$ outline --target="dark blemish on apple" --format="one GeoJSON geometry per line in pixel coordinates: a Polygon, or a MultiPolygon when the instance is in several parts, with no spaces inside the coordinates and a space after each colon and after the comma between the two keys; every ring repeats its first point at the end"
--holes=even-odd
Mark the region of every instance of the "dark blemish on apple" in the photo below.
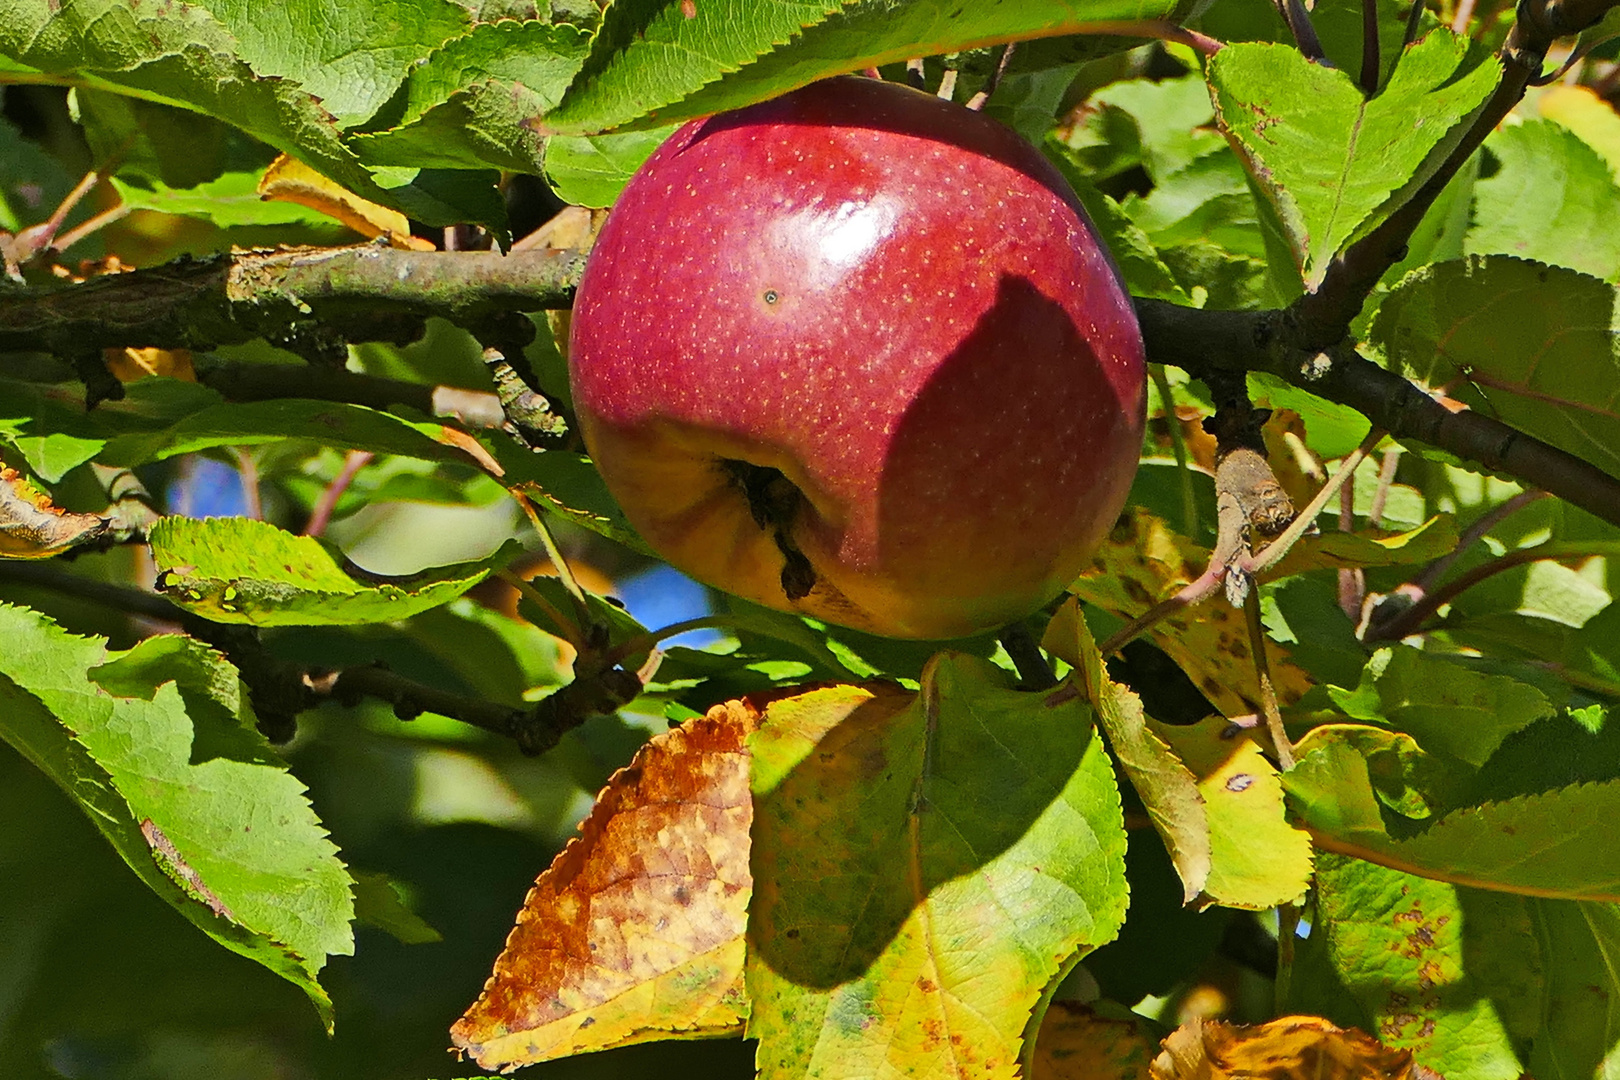
{"type": "Polygon", "coordinates": [[[1229,778],[1225,785],[1227,790],[1235,793],[1247,790],[1254,783],[1254,776],[1240,773],[1229,778]]]}
{"type": "Polygon", "coordinates": [[[772,289],[764,291],[763,298],[766,304],[773,305],[777,303],[780,297],[776,290],[772,289]]]}

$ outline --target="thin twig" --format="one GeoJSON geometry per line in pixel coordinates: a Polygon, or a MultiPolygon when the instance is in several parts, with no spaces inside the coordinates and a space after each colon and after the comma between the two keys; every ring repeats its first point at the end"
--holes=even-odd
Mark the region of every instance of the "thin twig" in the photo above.
{"type": "Polygon", "coordinates": [[[503,568],[495,571],[495,576],[516,590],[522,597],[535,605],[556,627],[560,636],[579,652],[585,648],[585,634],[580,625],[553,604],[529,582],[510,570],[503,568]]]}
{"type": "Polygon", "coordinates": [[[1410,584],[1425,595],[1435,586],[1466,551],[1512,514],[1548,496],[1548,492],[1532,489],[1519,493],[1483,514],[1464,530],[1452,551],[1428,564],[1410,584]]]}
{"type": "Polygon", "coordinates": [[[604,654],[604,660],[610,664],[617,664],[645,652],[649,652],[662,641],[695,630],[736,626],[735,617],[725,614],[712,614],[685,620],[629,638],[604,654]]]}
{"type": "Polygon", "coordinates": [[[312,510],[303,535],[315,537],[322,535],[337,504],[360,470],[374,458],[374,454],[366,451],[350,450],[346,456],[339,472],[323,490],[312,510]]]}
{"type": "Polygon", "coordinates": [[[514,496],[528,517],[539,536],[550,560],[557,571],[559,578],[577,606],[582,628],[590,626],[590,613],[587,598],[544,519],[532,502],[520,492],[514,492],[514,496]]]}
{"type": "Polygon", "coordinates": [[[1057,685],[1057,680],[1050,665],[1024,620],[1007,625],[1000,633],[999,639],[1019,673],[1021,682],[1020,689],[1031,691],[1047,690],[1057,685]]]}
{"type": "Polygon", "coordinates": [[[996,67],[984,86],[965,104],[967,108],[976,111],[980,111],[999,86],[1008,68],[1016,46],[1016,42],[1008,42],[1003,49],[996,67]]]}
{"type": "Polygon", "coordinates": [[[1173,393],[1163,365],[1151,364],[1149,371],[1164,407],[1173,453],[1177,466],[1181,491],[1183,515],[1183,532],[1189,537],[1197,537],[1199,520],[1196,494],[1184,435],[1175,409],[1173,393]]]}
{"type": "Polygon", "coordinates": [[[1599,557],[1620,558],[1620,542],[1608,541],[1563,542],[1550,541],[1530,547],[1516,549],[1469,570],[1424,596],[1382,625],[1368,628],[1366,640],[1399,641],[1419,631],[1424,623],[1441,608],[1472,587],[1498,574],[1531,562],[1599,557]]]}
{"type": "MultiPolygon", "coordinates": [[[[1475,8],[1475,0],[1460,0],[1450,26],[1453,33],[1463,35],[1467,29],[1475,8]]],[[[1420,1],[1416,6],[1419,11],[1423,7],[1420,1]]]]}
{"type": "Polygon", "coordinates": [[[1261,712],[1268,733],[1274,744],[1279,767],[1284,772],[1291,770],[1295,763],[1293,748],[1285,731],[1275,690],[1270,674],[1267,656],[1266,635],[1261,613],[1259,591],[1251,588],[1245,600],[1245,613],[1259,692],[1261,712]]]}
{"type": "Polygon", "coordinates": [[[1311,527],[1327,502],[1340,490],[1340,486],[1351,480],[1356,470],[1386,433],[1374,428],[1351,454],[1344,459],[1324,486],[1288,528],[1248,562],[1244,568],[1256,576],[1276,565],[1311,527]]]}
{"type": "Polygon", "coordinates": [[[1168,20],[1118,20],[1086,24],[1086,32],[1092,35],[1142,38],[1165,41],[1186,46],[1205,56],[1212,56],[1224,47],[1224,43],[1201,32],[1190,30],[1168,20]]]}
{"type": "Polygon", "coordinates": [[[237,463],[240,484],[243,492],[244,505],[243,516],[253,520],[263,520],[263,508],[260,487],[259,473],[256,460],[249,449],[239,447],[232,447],[228,451],[237,463]]]}
{"type": "Polygon", "coordinates": [[[1301,54],[1311,62],[1322,63],[1326,62],[1326,55],[1302,0],[1276,0],[1279,12],[1282,16],[1301,54]]]}
{"type": "Polygon", "coordinates": [[[1363,24],[1363,49],[1359,83],[1364,96],[1370,98],[1378,92],[1381,75],[1381,61],[1378,16],[1378,0],[1362,0],[1363,24]]]}
{"type": "Polygon", "coordinates": [[[56,236],[51,245],[57,252],[64,252],[82,240],[103,228],[115,223],[128,215],[134,209],[128,203],[123,203],[93,216],[71,230],[56,236]]]}

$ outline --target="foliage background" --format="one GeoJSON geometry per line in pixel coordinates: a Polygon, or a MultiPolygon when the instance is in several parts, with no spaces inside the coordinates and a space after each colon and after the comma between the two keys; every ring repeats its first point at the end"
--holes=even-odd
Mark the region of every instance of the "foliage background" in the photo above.
{"type": "MultiPolygon", "coordinates": [[[[603,207],[673,121],[758,99],[821,74],[949,52],[963,101],[988,79],[1000,51],[960,45],[1049,34],[1021,46],[988,108],[1046,149],[1077,185],[1138,296],[1224,311],[1281,307],[1323,281],[1332,260],[1396,212],[1492,94],[1511,12],[1420,11],[1425,38],[1394,63],[1409,12],[1379,9],[1384,56],[1370,104],[1349,79],[1361,67],[1361,5],[1323,0],[1311,12],[1335,74],[1305,62],[1269,4],[1220,0],[1189,25],[1228,44],[1203,78],[1188,47],[1082,35],[1068,4],[991,5],[958,19],[951,4],[763,4],[735,13],[648,0],[550,5],[374,0],[343,5],[211,3],[190,7],[0,1],[0,225],[13,233],[38,220],[93,166],[113,174],[63,225],[121,206],[132,211],[71,248],[73,259],[112,255],[139,267],[243,245],[355,240],[325,213],[256,195],[276,151],[290,151],[358,194],[408,214],[420,237],[472,222],[499,239],[524,235],[566,204],[603,207]],[[1415,115],[1430,123],[1421,138],[1388,119],[1415,115]]],[[[507,740],[430,714],[405,724],[377,701],[304,713],[285,757],[362,887],[355,956],[333,955],[320,974],[338,1021],[329,1040],[297,986],[209,941],[131,873],[68,797],[6,744],[0,750],[0,1075],[11,1077],[439,1077],[472,1072],[445,1059],[446,1026],[476,995],[534,875],[566,840],[602,784],[652,732],[739,691],[850,670],[915,678],[930,650],[815,627],[783,646],[781,620],[751,611],[752,628],[692,641],[728,658],[672,652],[665,680],[627,710],[585,722],[543,758],[526,758],[507,740]]],[[[1376,459],[1356,475],[1350,524],[1394,541],[1354,557],[1367,595],[1396,593],[1462,533],[1470,542],[1444,572],[1453,578],[1535,544],[1555,545],[1461,593],[1417,649],[1376,656],[1339,603],[1340,576],[1331,557],[1264,587],[1267,629],[1312,690],[1289,714],[1306,759],[1289,787],[1295,818],[1366,853],[1398,849],[1450,810],[1508,801],[1524,823],[1608,820],[1620,763],[1609,707],[1619,694],[1613,524],[1558,499],[1520,500],[1521,483],[1413,443],[1381,482],[1376,459]]],[[[1535,90],[1446,187],[1354,326],[1379,363],[1616,473],[1614,295],[1620,248],[1607,240],[1620,205],[1620,143],[1611,48],[1599,47],[1571,84],[1535,90]]],[[[1473,889],[1323,852],[1287,1004],[1380,1034],[1451,1078],[1608,1075],[1620,1036],[1620,952],[1614,846],[1600,837],[1536,870],[1552,899],[1473,889]],[[1407,983],[1438,991],[1417,1011],[1392,999],[1407,983]]],[[[84,416],[72,375],[39,354],[7,354],[0,391],[0,453],[70,510],[101,511],[108,497],[89,462],[132,466],[166,511],[198,517],[249,512],[297,532],[358,445],[380,450],[341,495],[327,536],[367,570],[392,575],[488,557],[530,531],[497,483],[403,424],[318,431],[319,410],[230,411],[217,434],[185,426],[207,406],[210,363],[302,365],[301,357],[256,341],[198,355],[199,382],[158,377],[128,382],[126,402],[84,416]]],[[[1127,859],[1133,898],[1123,936],[1089,956],[1064,993],[1132,1005],[1169,1025],[1200,1010],[1252,1021],[1273,1015],[1276,913],[1181,907],[1182,885],[1153,832],[1132,828],[1127,859]]],[[[430,685],[520,703],[567,681],[555,638],[511,616],[516,599],[490,584],[404,621],[267,629],[274,654],[306,665],[384,662],[430,685]]],[[[1209,458],[1193,420],[1217,404],[1208,385],[1171,368],[1159,387],[1134,504],[1206,548],[1217,516],[1212,486],[1175,457],[1209,458]]],[[[1180,631],[1131,646],[1113,670],[1169,726],[1240,711],[1250,673],[1229,647],[1203,648],[1180,631]]],[[[648,627],[728,604],[595,531],[559,522],[563,551],[648,627]]],[[[350,370],[414,383],[490,390],[477,333],[435,320],[420,344],[352,346],[350,370]]],[[[752,1072],[747,1043],[660,1043],[534,1067],[539,1076],[752,1072]]],[[[1257,404],[1298,411],[1305,458],[1341,459],[1368,431],[1366,420],[1258,371],[1246,380],[1257,404]]],[[[155,626],[11,577],[0,596],[126,650],[155,626]]],[[[1106,585],[1138,573],[1130,543],[1104,550],[1101,578],[1076,586],[1099,637],[1133,613],[1106,585]]],[[[69,572],[89,581],[151,583],[144,547],[78,555],[69,572]]],[[[553,322],[539,314],[528,358],[545,390],[566,398],[553,322]]],[[[1173,4],[1096,2],[1081,7],[1084,22],[1189,18],[1173,4]]],[[[1152,594],[1197,575],[1201,556],[1142,579],[1152,594]]],[[[530,463],[540,489],[568,478],[561,453],[530,463]]],[[[1273,441],[1284,484],[1304,486],[1280,424],[1273,441]]],[[[1467,853],[1442,845],[1426,869],[1455,879],[1467,853]]],[[[989,636],[956,646],[1013,665],[989,636]]]]}

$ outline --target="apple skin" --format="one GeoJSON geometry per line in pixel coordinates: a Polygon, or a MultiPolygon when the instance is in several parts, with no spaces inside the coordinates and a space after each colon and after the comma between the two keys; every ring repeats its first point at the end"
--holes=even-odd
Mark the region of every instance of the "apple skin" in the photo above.
{"type": "Polygon", "coordinates": [[[1122,509],[1138,463],[1145,409],[1145,369],[1139,327],[1117,271],[1071,189],[1034,148],[993,119],[896,83],[845,76],[682,127],[649,158],[614,206],[591,253],[574,304],[569,353],[573,400],[587,448],[634,528],[670,563],[701,581],[764,605],[895,638],[953,638],[1004,625],[1037,610],[1075,578],[1122,509]],[[731,461],[778,470],[796,488],[779,531],[760,521],[731,461]],[[804,555],[815,578],[806,596],[786,583],[784,545],[804,555]]]}

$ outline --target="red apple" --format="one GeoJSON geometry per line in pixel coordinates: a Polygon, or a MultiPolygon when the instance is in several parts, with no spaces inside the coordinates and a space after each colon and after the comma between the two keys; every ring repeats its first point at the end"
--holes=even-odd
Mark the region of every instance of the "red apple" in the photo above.
{"type": "Polygon", "coordinates": [[[697,579],[761,604],[892,637],[950,638],[1000,626],[1037,610],[1075,577],[1122,508],[1138,462],[1145,403],[1143,348],[1129,297],[1073,192],[1035,149],[993,119],[899,84],[845,76],[755,106],[686,124],[655,152],[622,193],[593,248],[574,306],[569,359],[573,397],[587,447],[628,518],[654,550],[697,579]]]}

